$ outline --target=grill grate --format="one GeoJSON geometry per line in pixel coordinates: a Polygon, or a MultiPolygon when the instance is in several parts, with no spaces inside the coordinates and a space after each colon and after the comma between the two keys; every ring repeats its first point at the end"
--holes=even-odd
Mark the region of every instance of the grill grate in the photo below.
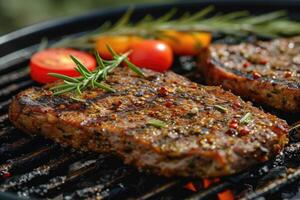
{"type": "MultiPolygon", "coordinates": [[[[295,196],[300,184],[292,184],[300,179],[300,165],[299,156],[300,142],[295,141],[287,147],[284,152],[273,161],[246,172],[230,177],[225,177],[205,189],[201,180],[171,179],[160,177],[139,172],[131,167],[123,165],[119,159],[109,155],[100,155],[78,152],[74,150],[61,147],[48,140],[38,137],[30,137],[10,125],[7,113],[9,103],[12,96],[23,89],[33,85],[33,81],[29,80],[28,69],[24,69],[24,59],[17,62],[12,62],[11,66],[6,66],[14,70],[5,70],[1,72],[0,87],[0,191],[15,193],[22,197],[27,197],[58,199],[143,199],[176,199],[180,198],[195,199],[218,199],[218,193],[229,190],[239,199],[255,199],[262,197],[269,199],[291,197],[295,196]],[[184,188],[185,184],[192,181],[197,189],[196,193],[184,188]]],[[[29,56],[23,56],[25,60],[29,56]]]]}

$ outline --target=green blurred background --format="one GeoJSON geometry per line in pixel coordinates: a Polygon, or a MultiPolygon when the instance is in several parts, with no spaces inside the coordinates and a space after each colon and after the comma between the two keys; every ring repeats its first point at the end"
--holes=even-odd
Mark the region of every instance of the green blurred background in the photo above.
{"type": "Polygon", "coordinates": [[[83,14],[95,10],[100,10],[108,7],[122,5],[130,5],[138,3],[156,3],[169,2],[172,0],[105,0],[41,0],[0,0],[0,35],[10,32],[23,27],[43,21],[56,18],[83,14]]]}

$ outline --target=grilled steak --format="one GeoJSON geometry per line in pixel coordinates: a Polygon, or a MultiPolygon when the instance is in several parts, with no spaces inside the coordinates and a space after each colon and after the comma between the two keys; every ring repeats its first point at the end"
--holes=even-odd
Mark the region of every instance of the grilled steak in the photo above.
{"type": "Polygon", "coordinates": [[[48,88],[61,82],[59,82],[40,88],[34,87],[21,92],[14,98],[10,108],[9,115],[12,122],[19,128],[30,134],[41,134],[61,144],[88,151],[113,153],[121,157],[127,163],[132,164],[143,170],[149,170],[161,175],[170,176],[212,177],[233,174],[251,166],[256,163],[268,160],[281,151],[283,147],[287,142],[287,126],[286,122],[262,111],[229,92],[214,86],[201,86],[171,72],[161,73],[145,70],[146,78],[140,78],[126,68],[115,69],[106,82],[112,86],[118,91],[114,93],[107,93],[100,89],[92,89],[83,92],[81,99],[75,98],[69,93],[54,97],[48,88]]]}
{"type": "Polygon", "coordinates": [[[285,112],[300,112],[300,37],[288,39],[279,39],[268,42],[259,42],[252,44],[243,43],[238,45],[231,45],[219,44],[211,46],[207,51],[202,53],[200,57],[199,68],[208,84],[213,85],[222,85],[224,89],[229,89],[234,93],[241,96],[246,99],[272,107],[285,112]]]}

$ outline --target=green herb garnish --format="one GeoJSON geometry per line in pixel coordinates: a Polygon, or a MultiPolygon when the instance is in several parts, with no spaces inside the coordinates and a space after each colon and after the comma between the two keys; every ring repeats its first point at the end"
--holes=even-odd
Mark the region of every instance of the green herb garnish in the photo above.
{"type": "Polygon", "coordinates": [[[222,106],[218,105],[214,105],[214,109],[215,108],[219,111],[223,113],[225,113],[229,110],[228,109],[222,106]]]}
{"type": "Polygon", "coordinates": [[[247,113],[241,118],[239,122],[241,123],[239,124],[247,124],[251,122],[252,118],[252,114],[248,112],[249,113],[247,113]]]}
{"type": "Polygon", "coordinates": [[[72,56],[70,56],[76,65],[76,69],[80,74],[81,76],[75,78],[60,74],[54,73],[48,73],[52,76],[64,80],[63,84],[49,88],[54,92],[53,95],[59,95],[68,92],[78,91],[77,92],[79,96],[85,88],[93,88],[97,87],[109,92],[115,92],[115,89],[108,85],[102,82],[107,79],[107,75],[111,72],[123,62],[126,62],[129,68],[140,76],[144,76],[141,70],[132,63],[128,61],[127,57],[129,54],[129,52],[121,55],[116,54],[111,47],[107,46],[108,49],[113,56],[113,60],[103,60],[96,51],[95,55],[97,62],[97,68],[93,71],[89,71],[79,60],[72,56]]]}
{"type": "Polygon", "coordinates": [[[192,33],[202,31],[228,34],[241,36],[245,35],[254,34],[263,36],[274,37],[285,35],[287,36],[298,35],[300,34],[300,22],[289,20],[285,11],[279,11],[253,16],[247,11],[240,11],[223,14],[218,13],[215,15],[211,15],[214,9],[213,6],[209,6],[193,14],[187,12],[182,14],[182,16],[178,18],[174,18],[177,11],[173,9],[168,12],[160,18],[155,18],[150,15],[146,15],[143,19],[135,23],[130,23],[132,9],[129,9],[114,25],[109,21],[106,22],[96,30],[82,36],[73,38],[68,38],[53,45],[55,47],[72,47],[90,49],[94,49],[94,40],[103,35],[133,35],[148,38],[159,38],[165,36],[163,31],[170,30],[188,32],[192,33]]]}
{"type": "Polygon", "coordinates": [[[166,127],[167,124],[164,122],[160,120],[156,119],[152,119],[148,121],[147,124],[148,125],[150,125],[158,128],[162,128],[166,127]]]}

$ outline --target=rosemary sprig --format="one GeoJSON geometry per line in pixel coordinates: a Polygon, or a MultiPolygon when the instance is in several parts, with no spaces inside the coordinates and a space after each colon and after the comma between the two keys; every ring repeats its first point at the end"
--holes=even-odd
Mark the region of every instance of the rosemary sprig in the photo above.
{"type": "Polygon", "coordinates": [[[64,80],[63,84],[52,87],[50,90],[52,90],[54,95],[59,95],[67,92],[71,92],[76,91],[79,95],[87,88],[93,88],[97,87],[109,92],[115,92],[115,89],[108,85],[102,82],[107,79],[107,75],[111,72],[123,62],[126,62],[129,68],[140,76],[144,76],[141,70],[132,63],[128,61],[127,57],[129,54],[129,52],[121,55],[116,54],[111,47],[107,46],[108,49],[113,56],[113,60],[103,60],[96,51],[95,55],[98,67],[93,71],[89,71],[76,57],[70,56],[73,61],[76,65],[76,70],[80,73],[81,77],[70,77],[65,75],[54,73],[48,73],[52,76],[64,80]]]}
{"type": "Polygon", "coordinates": [[[176,10],[171,10],[161,17],[159,18],[154,18],[150,15],[147,15],[139,21],[135,23],[131,23],[130,20],[133,9],[129,9],[114,25],[110,22],[106,22],[98,29],[88,34],[86,34],[80,37],[64,39],[54,45],[54,47],[71,47],[91,49],[94,47],[93,43],[95,39],[102,35],[135,35],[148,38],[152,38],[163,37],[163,30],[171,30],[189,32],[193,32],[202,31],[222,33],[234,35],[243,35],[254,34],[263,36],[274,37],[285,35],[295,35],[300,34],[300,22],[289,20],[285,11],[277,11],[256,16],[251,15],[246,11],[233,12],[226,14],[221,14],[211,15],[214,9],[211,5],[193,14],[185,13],[179,18],[174,18],[176,10]]]}

